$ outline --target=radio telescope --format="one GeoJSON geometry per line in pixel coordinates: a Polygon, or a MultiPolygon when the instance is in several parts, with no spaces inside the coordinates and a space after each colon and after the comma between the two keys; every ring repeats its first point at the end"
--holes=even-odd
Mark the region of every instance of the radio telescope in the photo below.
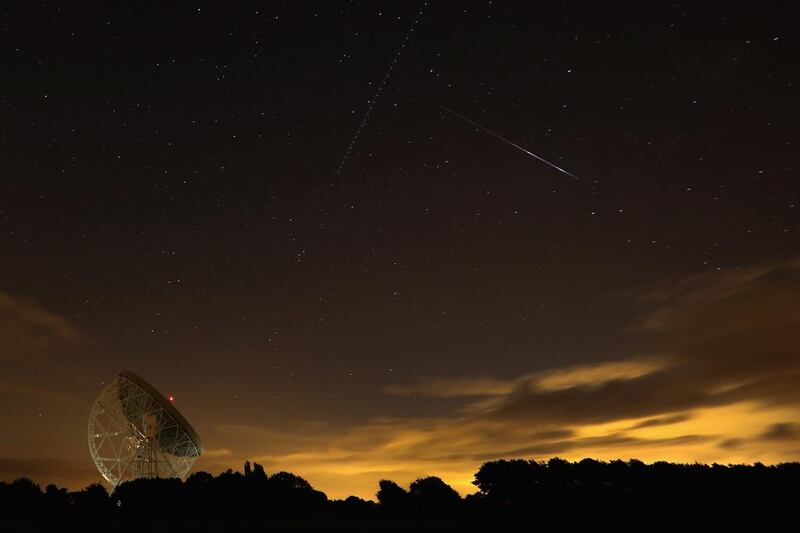
{"type": "Polygon", "coordinates": [[[140,376],[128,371],[122,371],[100,394],[92,406],[88,424],[88,442],[91,456],[100,474],[114,487],[125,481],[146,477],[184,477],[202,452],[202,445],[198,436],[192,427],[170,402],[140,376]]]}

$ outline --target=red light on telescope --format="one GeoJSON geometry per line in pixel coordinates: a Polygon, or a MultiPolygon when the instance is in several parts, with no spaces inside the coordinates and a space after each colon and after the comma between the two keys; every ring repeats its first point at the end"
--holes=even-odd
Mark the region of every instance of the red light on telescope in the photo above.
{"type": "Polygon", "coordinates": [[[169,397],[168,395],[168,400],[171,402],[173,402],[175,398],[173,397],[175,396],[170,395],[169,397]]]}

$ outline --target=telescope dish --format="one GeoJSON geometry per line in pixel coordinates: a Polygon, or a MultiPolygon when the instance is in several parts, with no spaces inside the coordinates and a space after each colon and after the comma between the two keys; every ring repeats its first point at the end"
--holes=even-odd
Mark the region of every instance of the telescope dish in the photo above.
{"type": "Polygon", "coordinates": [[[202,444],[196,432],[175,407],[144,379],[130,371],[122,371],[100,394],[92,406],[88,424],[88,443],[91,456],[100,474],[114,487],[125,481],[146,477],[173,477],[184,478],[202,451],[202,444]]]}

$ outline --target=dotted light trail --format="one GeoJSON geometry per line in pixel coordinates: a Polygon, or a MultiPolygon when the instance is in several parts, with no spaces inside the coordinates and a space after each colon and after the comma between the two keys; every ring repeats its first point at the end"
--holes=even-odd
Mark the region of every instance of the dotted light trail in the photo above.
{"type": "Polygon", "coordinates": [[[422,5],[417,13],[394,56],[388,68],[380,82],[373,98],[367,101],[367,108],[337,168],[336,173],[338,175],[342,172],[357,142],[361,132],[367,123],[375,104],[392,73],[395,66],[413,31],[424,10],[427,5],[427,0],[422,5]]]}

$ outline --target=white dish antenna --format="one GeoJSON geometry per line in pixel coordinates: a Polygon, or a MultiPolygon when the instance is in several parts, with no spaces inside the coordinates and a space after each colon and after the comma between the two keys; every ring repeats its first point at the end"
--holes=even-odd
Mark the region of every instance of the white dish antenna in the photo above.
{"type": "Polygon", "coordinates": [[[123,482],[139,478],[172,477],[184,478],[202,451],[202,444],[196,432],[172,404],[140,376],[128,371],[122,371],[100,394],[94,403],[90,413],[88,427],[88,443],[92,458],[99,472],[114,487],[123,482]]]}

